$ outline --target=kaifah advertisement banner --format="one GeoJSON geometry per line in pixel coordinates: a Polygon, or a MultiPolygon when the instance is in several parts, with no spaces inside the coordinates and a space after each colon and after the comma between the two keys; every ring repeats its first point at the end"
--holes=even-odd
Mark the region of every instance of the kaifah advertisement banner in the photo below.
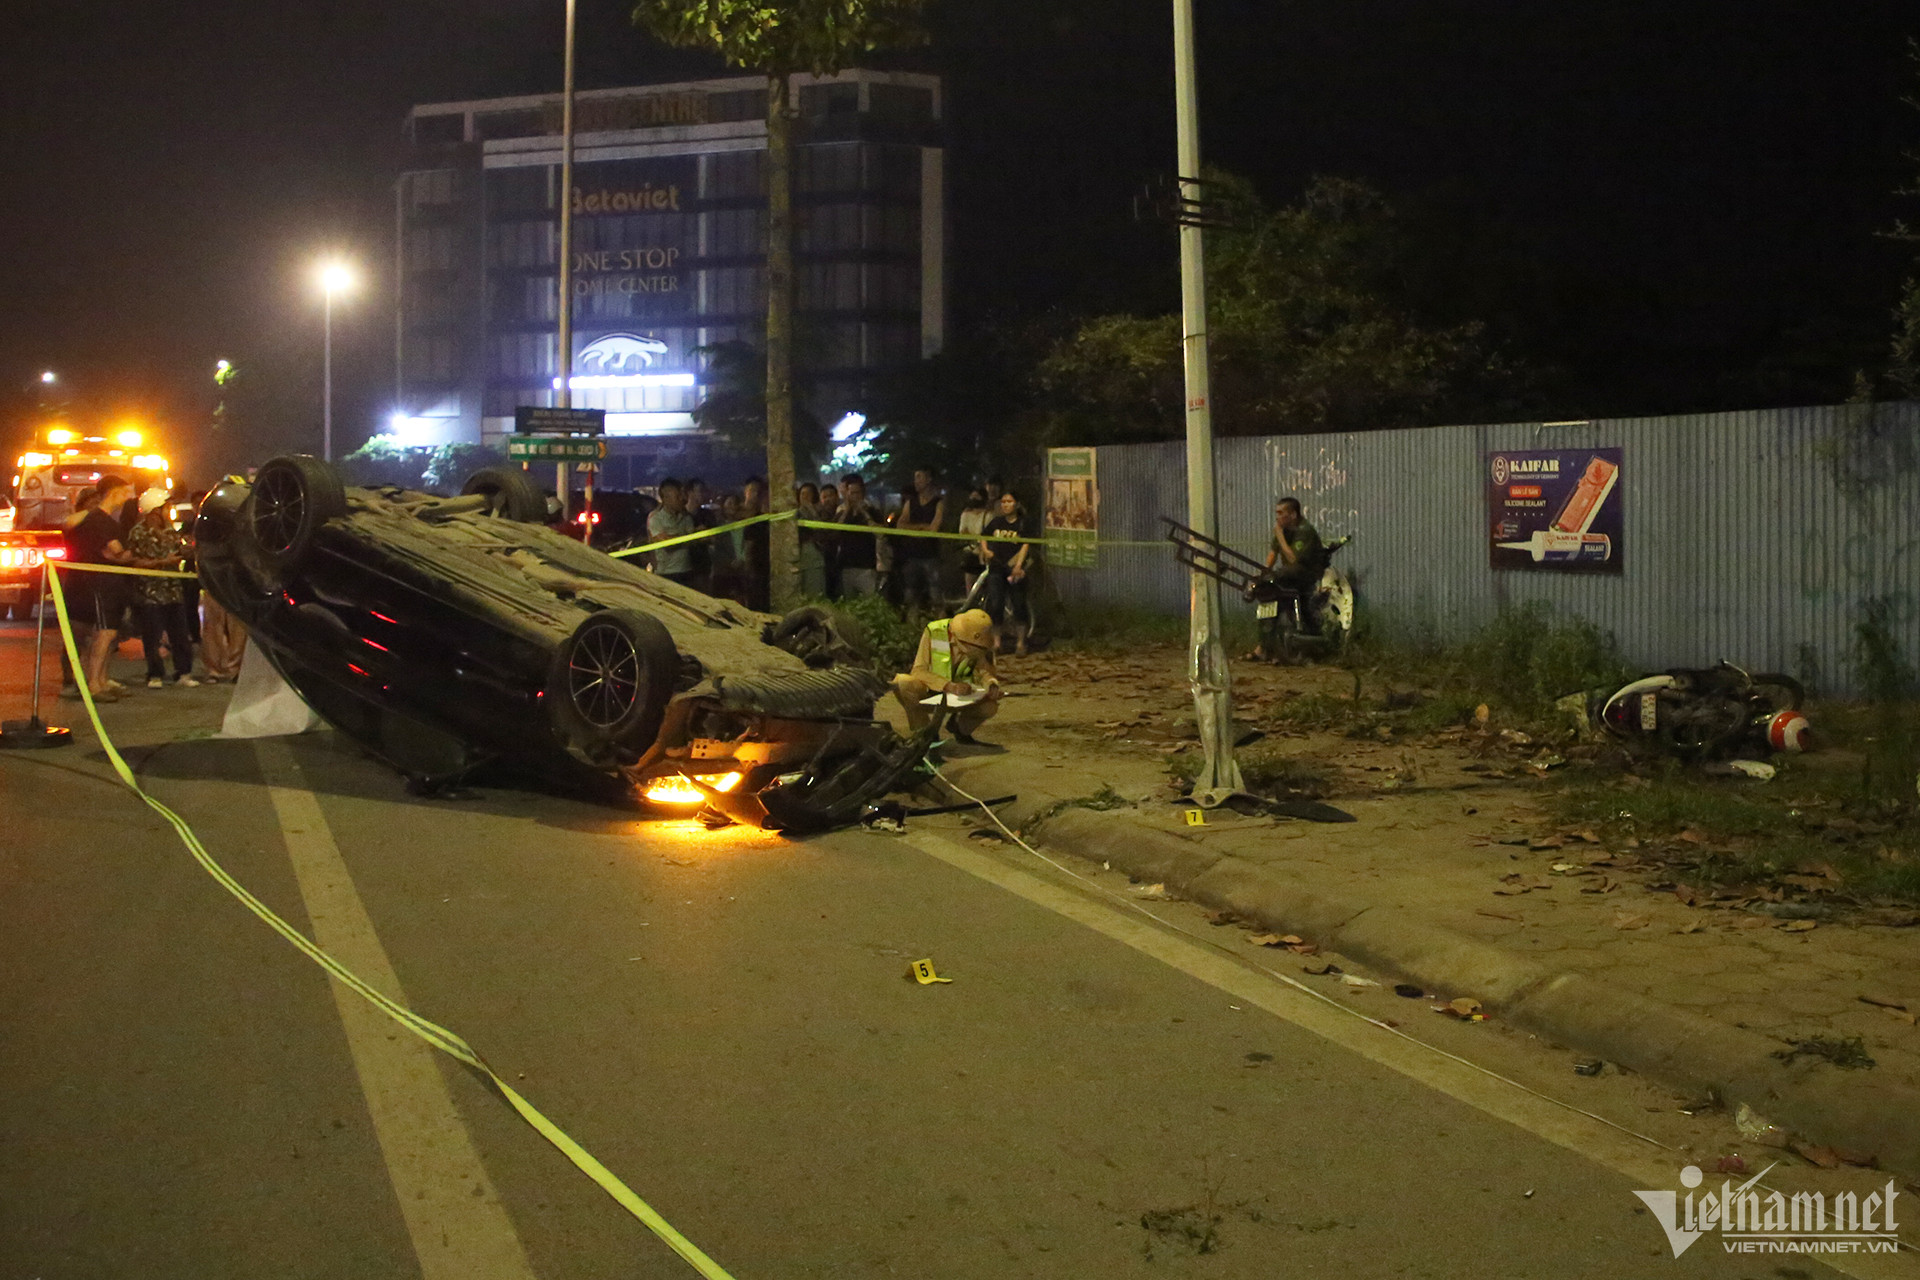
{"type": "Polygon", "coordinates": [[[1623,570],[1622,541],[1623,525],[1622,448],[1601,448],[1592,449],[1496,452],[1486,455],[1490,566],[1497,569],[1620,574],[1623,570]]]}
{"type": "Polygon", "coordinates": [[[1044,533],[1049,563],[1056,567],[1093,568],[1097,560],[1099,516],[1099,499],[1094,448],[1053,448],[1048,450],[1044,533]]]}

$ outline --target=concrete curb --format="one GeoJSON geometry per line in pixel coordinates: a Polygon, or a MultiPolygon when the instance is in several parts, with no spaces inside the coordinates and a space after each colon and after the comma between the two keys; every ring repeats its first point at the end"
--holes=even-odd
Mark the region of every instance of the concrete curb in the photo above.
{"type": "Polygon", "coordinates": [[[1104,863],[1210,908],[1229,911],[1274,931],[1291,932],[1432,990],[1472,996],[1512,1024],[1570,1048],[1612,1061],[1684,1090],[1716,1090],[1729,1106],[1742,1102],[1794,1133],[1817,1143],[1874,1154],[1880,1166],[1912,1176],[1920,1173],[1920,1092],[1807,1061],[1786,1065],[1772,1058],[1778,1041],[1607,985],[1579,972],[1551,969],[1512,952],[1424,919],[1413,911],[1327,896],[1236,856],[1210,851],[1196,841],[1140,824],[1121,812],[1062,806],[1063,800],[1022,785],[1031,779],[989,758],[956,761],[945,770],[976,795],[1019,791],[1019,800],[1000,811],[1008,825],[1060,852],[1104,863]]]}

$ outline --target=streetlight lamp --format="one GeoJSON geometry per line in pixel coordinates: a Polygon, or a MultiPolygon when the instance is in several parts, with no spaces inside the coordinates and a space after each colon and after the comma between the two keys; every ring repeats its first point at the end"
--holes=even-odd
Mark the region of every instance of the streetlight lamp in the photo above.
{"type": "Polygon", "coordinates": [[[357,273],[351,265],[340,259],[334,258],[321,263],[316,270],[316,279],[323,293],[324,303],[323,412],[323,459],[330,462],[332,437],[331,318],[335,294],[350,291],[357,282],[357,273]]]}
{"type": "Polygon", "coordinates": [[[51,370],[47,370],[40,374],[39,381],[43,384],[55,384],[58,380],[57,374],[51,370]]]}

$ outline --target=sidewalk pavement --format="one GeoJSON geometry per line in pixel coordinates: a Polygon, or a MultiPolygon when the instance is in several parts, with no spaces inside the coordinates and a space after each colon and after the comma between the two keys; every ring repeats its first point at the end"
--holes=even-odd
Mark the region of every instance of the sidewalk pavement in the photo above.
{"type": "MultiPolygon", "coordinates": [[[[1477,997],[1492,1015],[1580,1053],[1599,1057],[1687,1091],[1716,1090],[1730,1110],[1742,1102],[1801,1140],[1912,1175],[1920,1170],[1920,929],[1808,921],[1688,906],[1630,853],[1575,834],[1546,835],[1527,782],[1496,781],[1459,748],[1298,734],[1298,755],[1340,775],[1333,802],[1359,821],[1333,825],[1211,811],[1204,826],[1187,826],[1166,766],[1170,752],[1193,735],[1177,648],[1109,660],[1052,654],[1002,665],[1012,696],[980,735],[1005,749],[952,749],[941,766],[949,779],[977,797],[1018,794],[1001,818],[1044,848],[1101,862],[1176,895],[1301,938],[1449,996],[1477,997]],[[1861,1037],[1875,1067],[1848,1070],[1813,1057],[1776,1058],[1813,1036],[1861,1037]]],[[[1308,686],[1325,694],[1351,678],[1338,671],[1236,670],[1236,706],[1259,728],[1262,711],[1308,686]]]]}

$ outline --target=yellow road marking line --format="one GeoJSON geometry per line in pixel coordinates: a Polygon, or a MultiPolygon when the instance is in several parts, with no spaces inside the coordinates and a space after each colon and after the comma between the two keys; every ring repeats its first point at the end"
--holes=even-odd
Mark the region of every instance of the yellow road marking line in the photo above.
{"type": "MultiPolygon", "coordinates": [[[[908,832],[907,842],[934,858],[1076,922],[1375,1063],[1619,1173],[1643,1188],[1672,1186],[1678,1171],[1672,1154],[1653,1151],[1619,1131],[1449,1059],[1291,989],[1193,941],[930,832],[908,832]]],[[[1860,1280],[1914,1280],[1920,1270],[1904,1255],[1811,1255],[1809,1260],[1860,1280]]]]}
{"type": "MultiPolygon", "coordinates": [[[[676,1229],[600,1162],[502,1079],[458,1035],[424,1018],[360,979],[356,974],[277,915],[235,879],[211,856],[186,820],[144,790],[106,732],[86,682],[78,685],[82,702],[103,751],[119,780],[151,809],[165,819],[200,866],[260,920],[341,983],[427,1043],[481,1073],[509,1106],[579,1169],[707,1280],[731,1280],[727,1272],[676,1229]]],[[[46,579],[60,626],[63,645],[76,671],[82,666],[57,567],[46,579]]]]}
{"type": "MultiPolygon", "coordinates": [[[[425,1280],[531,1280],[535,1275],[512,1223],[484,1167],[425,1041],[401,1033],[389,1017],[340,983],[329,983],[388,1171],[425,1280]]],[[[402,1006],[407,998],[370,920],[314,794],[302,785],[298,766],[283,742],[258,740],[255,749],[317,943],[374,988],[402,1006]]]]}

